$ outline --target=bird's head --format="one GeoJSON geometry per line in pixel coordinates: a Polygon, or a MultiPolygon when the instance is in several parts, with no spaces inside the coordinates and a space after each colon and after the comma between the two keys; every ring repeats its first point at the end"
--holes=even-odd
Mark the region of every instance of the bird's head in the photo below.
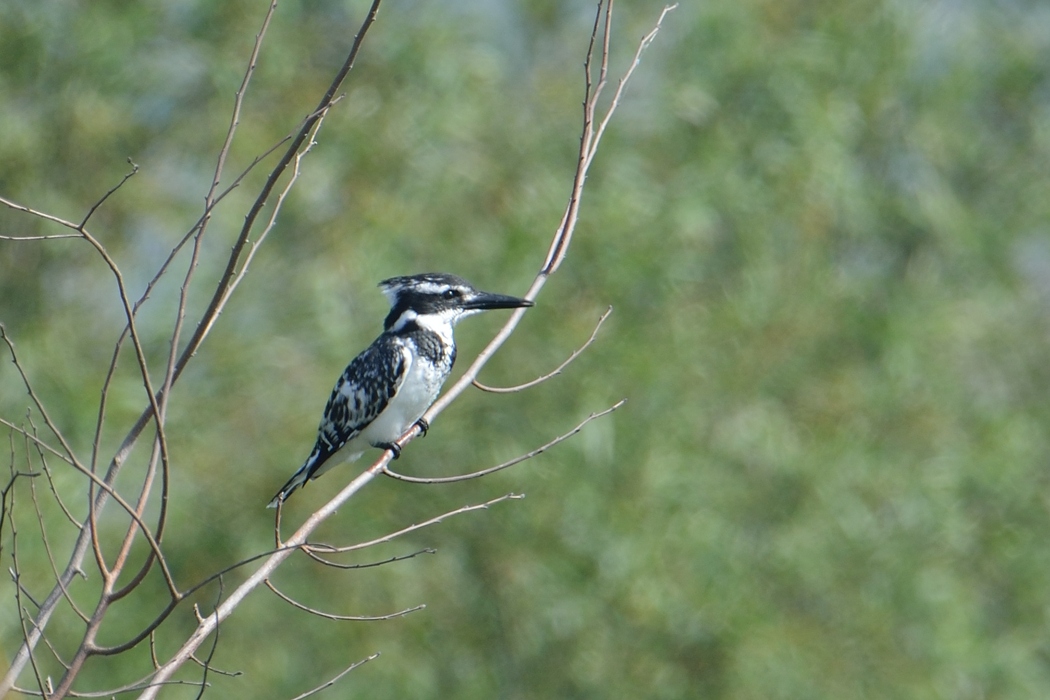
{"type": "Polygon", "coordinates": [[[528,307],[533,306],[533,302],[527,299],[481,291],[460,277],[445,273],[425,273],[415,275],[389,278],[378,285],[390,301],[391,309],[384,323],[384,329],[397,331],[412,323],[424,326],[453,326],[462,318],[485,310],[528,307]]]}

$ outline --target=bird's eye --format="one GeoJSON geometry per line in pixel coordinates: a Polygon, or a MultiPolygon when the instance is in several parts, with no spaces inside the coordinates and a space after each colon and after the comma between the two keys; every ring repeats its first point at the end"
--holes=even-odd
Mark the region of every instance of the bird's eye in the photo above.
{"type": "Polygon", "coordinates": [[[442,295],[444,299],[453,299],[459,297],[461,294],[459,290],[452,288],[445,290],[442,295]]]}

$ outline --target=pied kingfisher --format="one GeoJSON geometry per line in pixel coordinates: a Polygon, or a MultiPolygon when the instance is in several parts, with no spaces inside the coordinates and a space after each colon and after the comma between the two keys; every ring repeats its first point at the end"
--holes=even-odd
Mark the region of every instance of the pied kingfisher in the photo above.
{"type": "Polygon", "coordinates": [[[275,507],[306,482],[319,476],[340,462],[357,460],[369,446],[393,451],[395,458],[401,453],[395,442],[412,424],[418,423],[424,434],[429,426],[421,417],[436,399],[453,366],[456,356],[453,328],[460,319],[485,310],[526,307],[534,305],[531,300],[480,291],[460,277],[443,273],[427,273],[388,279],[378,285],[390,301],[391,309],[384,322],[384,331],[370,346],[350,362],[336,383],[324,411],[314,448],[305,462],[271,500],[268,507],[275,507]],[[340,459],[332,459],[338,452],[340,459]]]}

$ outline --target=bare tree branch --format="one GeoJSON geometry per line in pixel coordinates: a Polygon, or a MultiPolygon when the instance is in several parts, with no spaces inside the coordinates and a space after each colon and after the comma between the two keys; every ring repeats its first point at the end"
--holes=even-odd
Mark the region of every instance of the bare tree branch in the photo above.
{"type": "Polygon", "coordinates": [[[78,226],[78,230],[82,230],[93,215],[102,205],[106,201],[128,181],[132,177],[138,172],[139,166],[133,162],[130,156],[126,161],[132,166],[132,170],[127,173],[116,185],[111,188],[98,200],[92,205],[87,213],[78,226]]]}
{"type": "Polygon", "coordinates": [[[590,422],[611,413],[626,403],[627,399],[622,399],[609,408],[597,413],[592,413],[574,428],[568,432],[523,455],[495,466],[467,474],[445,477],[412,477],[395,472],[387,466],[383,468],[383,473],[395,479],[412,483],[423,484],[435,484],[454,483],[479,478],[515,465],[537,456],[552,447],[576,435],[590,422]]]}
{"type": "Polygon", "coordinates": [[[332,568],[346,570],[370,568],[381,566],[413,558],[422,554],[433,554],[437,551],[432,548],[425,548],[406,555],[394,556],[384,560],[362,564],[343,564],[324,559],[318,555],[308,546],[305,546],[300,549],[308,556],[321,564],[332,568]]]}
{"type": "Polygon", "coordinates": [[[508,500],[519,500],[524,498],[523,494],[510,493],[479,504],[464,506],[409,526],[379,538],[347,546],[335,546],[322,543],[306,543],[301,548],[306,552],[311,553],[322,552],[330,554],[357,551],[381,544],[387,543],[399,537],[443,522],[450,517],[481,510],[486,510],[492,506],[508,500]]]}
{"type": "MultiPolygon", "coordinates": [[[[20,236],[0,235],[0,240],[13,241],[37,241],[80,238],[79,234],[54,234],[52,235],[28,236],[20,236]]],[[[13,208],[25,211],[25,210],[0,196],[0,202],[13,208]]]]}
{"type": "Polygon", "coordinates": [[[516,393],[540,384],[559,374],[594,342],[599,329],[612,312],[611,305],[600,317],[588,340],[571,354],[568,358],[552,371],[528,382],[514,386],[505,388],[488,386],[475,379],[471,382],[475,387],[490,393],[516,393]]]}
{"type": "MultiPolygon", "coordinates": [[[[231,252],[226,270],[221,276],[211,302],[177,360],[169,362],[161,392],[155,391],[150,382],[134,320],[136,308],[129,303],[119,270],[104,248],[83,227],[1,198],[0,203],[74,229],[94,246],[116,277],[130,333],[149,396],[149,405],[129,431],[99,484],[93,477],[89,505],[89,527],[81,531],[68,565],[38,614],[36,627],[26,638],[0,685],[0,697],[9,690],[28,659],[28,652],[39,640],[39,632],[47,624],[64,587],[79,567],[90,544],[101,567],[105,567],[97,539],[90,535],[96,531],[97,514],[113,491],[106,486],[112,484],[141,432],[152,418],[157,417],[157,436],[165,486],[168,460],[163,428],[164,410],[171,387],[210,331],[230,294],[230,287],[247,268],[242,256],[256,219],[270,198],[271,193],[292,160],[300,157],[300,147],[305,139],[315,133],[316,125],[338,98],[336,94],[353,65],[367,30],[375,20],[379,2],[375,0],[342,66],[315,110],[307,117],[270,175],[247,216],[231,252]],[[97,494],[93,490],[96,485],[102,486],[97,494]]],[[[211,205],[219,198],[215,196],[216,186],[236,125],[243,94],[235,100],[235,110],[208,198],[211,205]]],[[[272,1],[257,39],[242,88],[242,93],[254,68],[263,34],[276,6],[272,1]]],[[[142,529],[163,569],[167,569],[157,544],[138,517],[134,525],[142,529]]],[[[178,338],[178,326],[185,311],[185,295],[179,309],[180,320],[172,337],[173,358],[178,338]]],[[[168,579],[173,600],[177,601],[177,591],[168,579]]],[[[158,525],[158,533],[163,532],[163,510],[158,525]]],[[[195,264],[195,258],[187,273],[186,286],[195,264]]],[[[100,409],[99,426],[104,418],[104,404],[100,409]]],[[[118,346],[111,367],[111,376],[119,351],[118,346]]],[[[69,688],[59,687],[59,694],[65,693],[69,688]]],[[[206,207],[204,226],[211,207],[206,207]]],[[[201,227],[196,233],[199,245],[201,227]]],[[[94,458],[90,475],[94,476],[94,458]]],[[[148,565],[139,570],[144,575],[148,565]]],[[[151,457],[151,466],[157,462],[151,457]]]]}
{"type": "MultiPolygon", "coordinates": [[[[4,325],[0,322],[0,337],[7,347],[14,365],[30,398],[40,413],[48,428],[62,446],[66,454],[62,457],[72,464],[77,464],[76,457],[71,447],[46,410],[42,401],[35,391],[19,359],[13,342],[8,334],[4,325]]],[[[4,420],[4,424],[16,430],[20,429],[4,420]]]]}
{"type": "MultiPolygon", "coordinates": [[[[284,545],[283,549],[270,556],[245,582],[241,584],[219,608],[214,615],[201,622],[197,629],[172,658],[158,670],[156,678],[161,681],[168,679],[176,671],[211,632],[212,626],[232,613],[243,598],[269,578],[274,570],[288,558],[295,547],[305,544],[311,532],[380,473],[390,461],[393,453],[388,450],[371,466],[354,479],[326,504],[312,514],[284,545]]],[[[533,300],[550,274],[556,270],[567,249],[577,217],[578,205],[584,177],[601,138],[593,138],[592,99],[588,74],[588,97],[584,120],[584,137],[581,141],[581,151],[569,206],[552,244],[550,252],[526,297],[533,300]]],[[[478,356],[465,373],[427,412],[424,417],[428,422],[447,407],[476,377],[478,372],[515,329],[525,310],[517,310],[497,335],[478,356]]],[[[416,424],[397,441],[400,447],[419,435],[420,428],[416,424]]],[[[157,691],[148,688],[140,697],[144,700],[154,698],[157,691]]],[[[347,549],[337,548],[338,552],[368,546],[364,543],[347,549]]],[[[606,45],[610,28],[608,17],[605,24],[606,45]]],[[[279,506],[276,518],[280,519],[282,510],[279,506]]],[[[373,14],[378,6],[378,0],[373,6],[373,14]]]]}
{"type": "Polygon", "coordinates": [[[379,621],[393,619],[426,608],[426,604],[422,604],[390,614],[375,616],[350,616],[327,613],[305,605],[293,599],[276,588],[270,580],[265,580],[263,584],[281,599],[300,610],[319,617],[335,621],[379,621]]]}
{"type": "MultiPolygon", "coordinates": [[[[15,354],[15,347],[1,325],[0,332],[31,398],[53,438],[0,419],[10,429],[22,436],[28,464],[35,449],[56,502],[79,532],[68,565],[60,572],[55,562],[35,484],[30,484],[32,500],[56,584],[31,617],[20,600],[33,600],[22,587],[16,557],[12,571],[24,642],[0,686],[0,697],[11,689],[27,663],[32,665],[41,696],[100,697],[141,690],[141,698],[152,698],[168,683],[188,684],[204,693],[218,642],[219,628],[250,592],[263,584],[288,603],[308,613],[332,620],[390,619],[423,608],[419,606],[380,617],[341,616],[311,608],[278,591],[271,582],[272,573],[298,549],[322,564],[343,569],[380,565],[434,551],[429,549],[369,564],[337,564],[319,556],[360,550],[427,527],[454,515],[479,510],[520,495],[508,494],[481,504],[465,506],[368,542],[338,548],[308,540],[317,527],[380,473],[415,483],[447,483],[480,477],[531,458],[579,432],[590,421],[617,410],[623,401],[582,421],[575,429],[512,461],[470,474],[429,479],[400,475],[388,469],[392,453],[387,451],[312,515],[283,543],[279,535],[281,507],[275,521],[278,547],[273,551],[247,558],[188,589],[178,589],[161,547],[167,516],[169,457],[165,427],[168,404],[174,384],[208,335],[250,267],[259,248],[273,228],[283,204],[298,179],[303,158],[315,146],[315,138],[357,56],[366,33],[374,22],[381,0],[374,0],[342,65],[318,105],[291,136],[254,161],[224,189],[220,189],[245,98],[277,1],[270,0],[233,106],[229,128],[221,146],[200,219],[175,246],[139,299],[132,304],[122,271],[101,240],[86,229],[95,212],[137,172],[137,166],[90,207],[79,224],[0,198],[0,204],[67,228],[75,233],[52,236],[0,237],[4,240],[31,241],[79,237],[91,245],[113,275],[127,325],[118,337],[102,389],[90,462],[82,463],[46,411],[15,354]],[[184,343],[181,337],[187,314],[189,293],[202,252],[202,241],[216,206],[257,163],[287,145],[247,213],[205,310],[184,343]],[[135,318],[157,283],[189,241],[193,243],[182,282],[163,372],[151,372],[135,318]],[[112,384],[126,338],[130,340],[148,404],[126,435],[102,474],[98,454],[112,384]],[[166,583],[169,601],[152,621],[122,644],[101,647],[95,637],[110,605],[139,588],[155,565],[166,583]],[[71,689],[87,657],[119,654],[148,639],[154,671],[141,681],[114,690],[83,693],[71,689]],[[54,655],[67,671],[55,688],[33,653],[41,639],[55,653],[44,633],[54,609],[64,598],[85,623],[85,635],[69,663],[54,655]],[[218,578],[219,597],[211,614],[198,614],[197,629],[165,663],[156,657],[155,631],[187,596],[218,578]],[[65,506],[47,465],[47,455],[55,454],[88,479],[88,514],[81,523],[65,506]],[[90,546],[103,580],[98,603],[89,616],[77,608],[67,588],[80,568],[90,546]],[[122,497],[114,488],[115,480],[149,422],[154,421],[151,449],[136,496],[122,497]],[[98,520],[110,497],[131,519],[114,551],[109,540],[100,541],[98,520]],[[223,573],[261,559],[262,563],[224,599],[223,573]],[[201,680],[189,684],[172,677],[188,660],[202,667],[201,680]],[[148,504],[158,490],[160,495],[155,527],[146,523],[148,504]],[[131,552],[140,533],[148,546],[141,562],[131,552]],[[211,636],[210,650],[203,660],[197,653],[211,636]],[[268,206],[270,217],[259,222],[268,206]]],[[[585,94],[580,151],[568,205],[526,298],[535,300],[549,276],[559,269],[571,243],[588,168],[631,74],[670,8],[665,8],[653,30],[643,38],[605,113],[598,119],[596,106],[608,73],[612,3],[599,4],[585,62],[585,94]]],[[[609,312],[602,315],[587,341],[552,372],[515,387],[491,388],[477,381],[478,372],[514,331],[524,312],[518,309],[455,384],[423,416],[430,422],[471,384],[499,394],[521,391],[558,375],[593,343],[609,312]]],[[[0,495],[15,552],[13,485],[18,477],[12,456],[12,479],[0,495]]],[[[303,699],[331,685],[372,656],[349,667],[330,681],[298,697],[303,699]]],[[[400,447],[415,439],[419,429],[414,427],[397,440],[400,447]]]]}
{"type": "MultiPolygon", "coordinates": [[[[83,526],[72,514],[64,502],[58,491],[52,474],[47,462],[47,458],[39,444],[34,442],[33,447],[36,451],[41,464],[41,469],[45,476],[50,490],[55,499],[66,518],[75,528],[79,529],[83,526]]],[[[39,432],[31,417],[27,415],[27,420],[32,428],[34,436],[38,436],[39,432]]]]}
{"type": "Polygon", "coordinates": [[[343,677],[352,671],[364,664],[379,657],[381,653],[377,652],[368,657],[352,664],[330,680],[318,686],[311,690],[297,696],[291,700],[303,700],[327,688],[332,686],[343,677]]]}
{"type": "MultiPolygon", "coordinates": [[[[593,57],[595,40],[600,24],[599,20],[604,6],[599,2],[597,16],[590,40],[585,68],[585,92],[584,115],[580,151],[568,205],[539,272],[525,295],[526,299],[535,300],[549,276],[556,271],[567,252],[578,217],[579,205],[587,172],[600,144],[602,133],[595,135],[593,129],[594,112],[598,96],[592,85],[590,68],[593,57]]],[[[478,355],[462,376],[428,410],[423,417],[429,424],[459,396],[477,378],[477,374],[513,333],[524,314],[525,309],[517,309],[493,339],[478,355]]],[[[612,3],[604,7],[606,19],[603,40],[606,58],[611,25],[609,16],[612,3]]],[[[414,425],[399,442],[400,447],[418,436],[420,427],[414,425]]],[[[619,103],[614,101],[607,110],[605,120],[610,119],[619,103]]],[[[656,25],[657,30],[666,14],[675,6],[665,7],[656,25]]],[[[635,57],[638,57],[651,40],[644,39],[635,57]]],[[[620,93],[626,85],[628,74],[621,82],[620,93]]],[[[655,35],[651,31],[648,37],[655,35]]]]}

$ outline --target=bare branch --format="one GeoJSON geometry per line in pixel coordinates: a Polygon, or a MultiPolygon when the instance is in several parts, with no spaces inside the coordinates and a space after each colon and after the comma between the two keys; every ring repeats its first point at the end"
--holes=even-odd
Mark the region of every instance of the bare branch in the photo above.
{"type": "MultiPolygon", "coordinates": [[[[264,38],[277,6],[276,0],[271,0],[261,27],[257,34],[243,79],[235,95],[234,106],[229,127],[223,144],[220,150],[211,186],[205,198],[205,217],[210,216],[210,212],[216,201],[215,194],[219,185],[227,157],[240,121],[240,114],[248,86],[254,74],[264,38]]],[[[206,228],[207,218],[201,222],[200,227],[201,233],[206,228]]]]}
{"type": "MultiPolygon", "coordinates": [[[[172,259],[179,248],[193,239],[193,250],[184,281],[163,379],[157,387],[152,383],[136,325],[136,313],[152,289],[152,285],[135,305],[130,302],[120,270],[103,245],[86,230],[86,225],[95,212],[120,185],[109,192],[90,210],[79,225],[1,200],[6,205],[70,228],[91,244],[107,264],[116,279],[127,322],[127,331],[117,342],[101,399],[96,435],[89,469],[84,469],[59,433],[49,424],[61,446],[54,450],[90,479],[88,527],[81,525],[81,532],[67,568],[59,575],[56,587],[42,603],[35,626],[31,629],[27,626],[28,618],[23,617],[24,644],[0,687],[0,695],[4,695],[27,662],[36,666],[36,661],[32,658],[34,645],[42,636],[50,615],[61,596],[71,572],[77,571],[91,539],[90,531],[98,532],[95,526],[98,513],[110,496],[131,515],[132,521],[113,561],[112,570],[107,572],[98,540],[93,542],[97,560],[104,575],[103,594],[95,615],[88,624],[88,632],[75,661],[57,691],[58,696],[68,693],[78,665],[86,655],[118,653],[148,638],[151,645],[151,655],[156,671],[145,685],[129,686],[116,692],[141,689],[143,698],[155,698],[160,686],[171,682],[172,675],[187,661],[200,664],[204,673],[203,681],[191,684],[203,693],[211,667],[211,653],[203,661],[196,653],[212,634],[212,653],[218,640],[218,628],[252,590],[261,584],[272,588],[276,595],[305,611],[332,619],[361,619],[334,615],[303,606],[275,589],[270,582],[271,574],[298,549],[304,549],[308,555],[318,559],[318,553],[348,552],[381,543],[439,522],[449,516],[485,508],[497,502],[522,497],[515,494],[509,494],[482,504],[464,507],[375,540],[346,547],[329,547],[325,545],[308,543],[308,539],[318,526],[380,473],[385,472],[396,478],[412,479],[387,471],[391,454],[385,453],[370,467],[355,478],[333,498],[309,517],[290,538],[275,551],[259,556],[266,558],[249,577],[224,600],[220,589],[220,600],[211,614],[201,616],[196,630],[167,662],[161,664],[156,657],[153,631],[186,595],[177,589],[166,565],[159,543],[164,530],[168,469],[168,459],[165,432],[165,414],[172,387],[191,358],[196,353],[249,268],[259,247],[274,225],[278,213],[293,184],[298,179],[302,157],[312,149],[317,131],[322,125],[328,110],[337,99],[336,92],[352,67],[366,32],[375,20],[380,0],[375,0],[354,41],[346,60],[317,108],[304,122],[297,134],[287,142],[287,147],[246,216],[244,224],[236,238],[225,269],[214,287],[211,300],[185,344],[180,343],[180,333],[185,315],[187,294],[200,252],[201,240],[215,205],[229,189],[219,192],[222,172],[234,138],[245,92],[258,58],[262,39],[277,3],[271,0],[262,28],[256,38],[248,68],[236,97],[229,130],[219,155],[215,173],[205,200],[205,211],[198,223],[172,253],[172,259]],[[104,475],[96,472],[100,439],[110,385],[119,357],[121,345],[125,337],[131,337],[149,404],[126,436],[110,463],[104,475]],[[158,562],[167,583],[171,600],[165,610],[144,630],[127,643],[115,647],[101,648],[94,645],[94,632],[106,606],[137,587],[144,579],[154,562],[158,562]],[[154,443],[139,498],[131,498],[134,508],[114,491],[114,481],[144,428],[151,420],[155,421],[154,443]],[[126,578],[122,574],[131,552],[133,540],[139,529],[149,544],[146,562],[123,588],[113,591],[116,580],[126,578]],[[157,475],[161,479],[162,507],[153,533],[143,521],[146,503],[157,475]],[[272,214],[260,233],[257,229],[258,221],[267,207],[272,207],[272,214]],[[281,190],[281,183],[287,180],[290,171],[290,180],[281,190]],[[59,452],[63,447],[66,451],[65,456],[59,452]]],[[[556,231],[547,257],[529,290],[527,297],[534,300],[549,276],[555,272],[566,255],[577,219],[584,180],[600,139],[619,100],[619,96],[634,67],[621,80],[611,106],[599,123],[595,121],[596,102],[604,84],[607,71],[611,26],[611,7],[599,5],[586,66],[587,97],[585,101],[583,134],[580,156],[568,205],[561,223],[556,231]],[[599,50],[602,57],[598,82],[593,85],[591,71],[592,60],[599,50]]],[[[514,330],[524,312],[518,310],[471,366],[466,374],[430,410],[425,417],[430,420],[437,415],[468,386],[477,380],[477,373],[514,330]]],[[[613,411],[620,406],[622,401],[604,412],[592,415],[571,432],[512,462],[469,475],[443,478],[449,481],[475,478],[522,461],[538,454],[579,431],[589,421],[613,411]]],[[[608,311],[599,321],[587,342],[551,373],[517,387],[499,389],[478,384],[482,389],[506,392],[523,390],[557,375],[593,342],[599,328],[607,316],[608,311]]],[[[36,446],[42,461],[46,452],[53,450],[38,437],[21,428],[21,433],[36,446]]],[[[361,662],[357,663],[329,682],[299,697],[304,698],[332,684],[361,662]]],[[[416,437],[418,429],[414,428],[398,439],[399,444],[407,443],[416,437]]],[[[42,692],[51,692],[49,679],[41,679],[37,670],[37,676],[42,692]]],[[[655,34],[654,29],[639,49],[634,61],[655,34]]],[[[38,406],[45,423],[49,423],[42,406],[38,406]]],[[[402,557],[396,557],[386,561],[394,561],[414,556],[418,553],[402,557]]],[[[169,268],[167,260],[157,279],[169,268]]],[[[241,566],[257,558],[253,557],[236,565],[241,566]]],[[[13,355],[15,348],[4,335],[13,355]]],[[[36,488],[32,490],[36,504],[36,488]]],[[[28,387],[28,379],[23,375],[24,380],[28,387]]],[[[237,186],[237,180],[229,188],[237,186]]],[[[425,480],[431,484],[437,480],[425,480]]]]}
{"type": "Polygon", "coordinates": [[[518,464],[534,457],[577,434],[590,422],[611,413],[626,403],[627,399],[622,399],[609,408],[597,413],[592,413],[574,428],[570,431],[525,454],[503,463],[486,469],[467,474],[447,477],[413,477],[400,474],[391,470],[388,465],[383,469],[383,473],[398,480],[420,484],[431,484],[454,483],[482,477],[518,464]]]}
{"type": "Polygon", "coordinates": [[[139,166],[133,162],[130,156],[126,161],[132,166],[132,170],[125,175],[118,183],[109,190],[97,201],[93,204],[77,228],[81,231],[86,227],[87,223],[93,215],[109,197],[122,187],[126,182],[138,172],[139,166]]]}
{"type": "MultiPolygon", "coordinates": [[[[588,49],[588,56],[585,65],[585,86],[586,96],[579,158],[567,207],[540,270],[524,297],[534,301],[551,274],[555,272],[566,255],[578,217],[579,205],[587,172],[600,144],[600,134],[593,138],[593,114],[598,95],[592,93],[591,63],[593,56],[595,39],[600,23],[597,16],[588,49]]],[[[428,423],[433,424],[433,420],[468,387],[472,385],[478,373],[515,330],[524,314],[525,309],[517,309],[488,345],[484,348],[460,378],[428,410],[423,417],[428,423]]],[[[402,446],[416,437],[420,432],[418,426],[413,426],[397,443],[402,446]]],[[[609,7],[606,11],[606,21],[604,25],[603,46],[607,47],[610,35],[609,7]]],[[[613,103],[606,112],[606,121],[614,113],[618,103],[613,103]]],[[[625,87],[630,73],[621,80],[620,91],[625,87]]],[[[665,8],[658,21],[662,20],[670,8],[665,8]]],[[[598,16],[602,14],[603,4],[598,5],[598,16]]],[[[644,38],[641,49],[648,45],[644,38]]]]}
{"type": "MultiPolygon", "coordinates": [[[[36,393],[17,355],[14,344],[8,334],[4,325],[0,322],[0,337],[7,346],[13,363],[21,378],[23,385],[31,399],[43,418],[48,428],[59,441],[65,451],[63,458],[73,464],[78,464],[76,457],[71,447],[55,423],[51,419],[40,398],[36,393]]],[[[3,423],[17,430],[21,430],[4,420],[3,423]]]]}
{"type": "Polygon", "coordinates": [[[594,146],[591,150],[586,165],[589,167],[591,161],[596,153],[596,147],[603,135],[610,121],[615,110],[619,104],[628,81],[641,61],[641,55],[656,37],[667,14],[678,7],[678,3],[664,7],[652,30],[641,39],[630,67],[620,79],[611,102],[594,135],[594,146]]]}
{"type": "Polygon", "coordinates": [[[379,616],[349,616],[326,613],[300,603],[276,588],[268,578],[263,584],[281,599],[300,610],[325,619],[336,621],[377,621],[393,619],[426,608],[424,604],[419,605],[393,613],[379,616]]]}
{"type": "MultiPolygon", "coordinates": [[[[260,585],[295,551],[305,543],[307,536],[347,501],[378,475],[380,468],[391,458],[388,450],[368,469],[353,480],[326,504],[312,514],[284,546],[269,556],[260,568],[232,592],[225,602],[219,607],[214,616],[210,616],[203,621],[170,660],[158,670],[156,680],[165,681],[179,668],[210,634],[215,624],[227,618],[251,591],[260,585]]],[[[141,696],[141,700],[150,700],[156,697],[156,689],[146,689],[141,696]]]]}
{"type": "Polygon", "coordinates": [[[360,550],[380,544],[386,543],[402,536],[442,522],[451,517],[462,514],[482,510],[486,510],[493,505],[509,500],[519,500],[524,498],[523,494],[510,493],[479,504],[464,506],[412,525],[376,539],[348,546],[334,546],[321,543],[310,543],[302,545],[303,550],[309,552],[342,553],[360,550]]]}
{"type": "MultiPolygon", "coordinates": [[[[27,236],[18,236],[0,235],[0,240],[13,241],[37,241],[48,240],[67,239],[80,238],[79,234],[55,234],[53,235],[27,236]]],[[[11,206],[11,202],[0,197],[0,202],[11,206]]],[[[11,207],[15,209],[20,207],[11,207]]]]}
{"type": "Polygon", "coordinates": [[[0,424],[21,435],[32,442],[43,450],[48,452],[66,462],[71,466],[76,466],[76,462],[70,459],[67,455],[50,445],[33,433],[31,433],[26,429],[0,417],[0,424]]]}
{"type": "MultiPolygon", "coordinates": [[[[51,492],[63,513],[69,522],[77,529],[82,529],[83,526],[71,513],[61,497],[54,482],[53,476],[47,463],[46,456],[40,445],[34,442],[33,446],[36,451],[41,464],[41,468],[47,480],[51,492]]],[[[34,435],[38,435],[38,430],[36,426],[33,422],[31,416],[27,416],[28,421],[33,430],[34,435]]]]}
{"type": "MultiPolygon", "coordinates": [[[[243,671],[228,671],[216,668],[213,664],[208,664],[209,672],[228,677],[238,677],[243,675],[243,671]]],[[[206,662],[200,660],[195,655],[191,655],[190,660],[197,664],[199,666],[204,666],[206,662]]]]}
{"type": "MultiPolygon", "coordinates": [[[[18,613],[23,639],[27,639],[31,633],[29,627],[32,623],[27,620],[28,614],[25,610],[21,599],[23,590],[19,565],[18,544],[18,528],[14,518],[15,498],[15,491],[9,487],[4,494],[7,518],[10,526],[11,574],[15,584],[15,602],[18,613]],[[10,495],[9,506],[7,499],[10,495]]],[[[36,659],[30,650],[26,661],[31,665],[38,687],[43,688],[44,684],[43,678],[36,659]]],[[[13,474],[11,482],[12,486],[19,475],[14,472],[14,465],[12,461],[11,469],[13,474]]],[[[42,631],[39,636],[43,637],[42,631]]]]}
{"type": "Polygon", "coordinates": [[[475,387],[486,392],[495,393],[516,393],[540,384],[549,379],[560,374],[563,370],[586,350],[594,341],[600,328],[612,311],[611,305],[600,317],[588,340],[571,354],[568,358],[551,372],[525,383],[511,387],[504,388],[488,386],[475,379],[472,382],[475,387]]]}
{"type": "MultiPolygon", "coordinates": [[[[158,683],[151,682],[148,676],[143,679],[119,687],[103,690],[87,692],[70,691],[67,695],[74,698],[104,698],[111,699],[118,695],[143,690],[152,686],[186,686],[197,687],[200,683],[196,681],[175,680],[158,683]]],[[[55,690],[49,687],[46,692],[34,691],[14,686],[12,690],[27,696],[52,698],[55,690]]]]}
{"type": "Polygon", "coordinates": [[[360,569],[376,567],[413,558],[422,554],[433,554],[437,551],[432,548],[425,548],[409,554],[405,555],[394,556],[382,561],[359,564],[343,564],[327,560],[319,556],[308,547],[303,547],[303,552],[312,559],[326,566],[337,569],[346,570],[360,569]]]}
{"type": "MultiPolygon", "coordinates": [[[[313,116],[307,121],[267,180],[255,203],[250,209],[231,253],[227,267],[222,276],[210,303],[195,331],[175,366],[174,380],[207,335],[227,297],[227,287],[236,280],[237,269],[255,221],[284,171],[299,151],[302,144],[312,133],[317,121],[324,117],[324,110],[332,104],[340,87],[353,66],[367,31],[375,21],[381,0],[374,0],[353,42],[346,59],[327,90],[313,116]]],[[[195,632],[170,661],[159,669],[156,678],[161,681],[168,679],[200,645],[217,625],[231,613],[247,593],[268,577],[270,571],[290,556],[291,551],[279,551],[273,555],[217,609],[215,614],[200,624],[195,632]]],[[[348,498],[376,475],[370,471],[347,486],[330,504],[348,498]]],[[[327,517],[323,508],[296,533],[303,539],[291,543],[297,545],[304,541],[308,533],[327,517]]],[[[143,700],[155,697],[157,690],[151,687],[142,694],[143,700]]]]}
{"type": "Polygon", "coordinates": [[[323,108],[320,112],[309,135],[307,145],[299,152],[295,154],[292,175],[279,195],[269,218],[267,224],[256,240],[249,245],[243,263],[230,283],[225,297],[219,309],[223,308],[231,295],[244,278],[253,259],[260,246],[276,224],[277,218],[287,197],[300,175],[301,161],[312,149],[316,144],[315,138],[322,126],[324,119],[332,105],[342,98],[334,98],[331,104],[323,108]]]}
{"type": "MultiPolygon", "coordinates": [[[[0,196],[0,203],[10,208],[60,225],[75,230],[79,230],[79,225],[56,216],[45,213],[17,203],[0,196]]],[[[67,234],[61,237],[78,238],[82,237],[78,234],[67,234]]],[[[12,240],[32,240],[38,237],[33,238],[17,239],[12,240]]],[[[39,237],[40,238],[56,238],[60,236],[52,236],[50,237],[39,237]]]]}
{"type": "MultiPolygon", "coordinates": [[[[52,550],[43,515],[36,492],[35,480],[30,479],[30,492],[41,535],[41,540],[52,571],[57,581],[61,579],[52,550]]],[[[67,586],[62,585],[63,594],[74,613],[86,623],[88,618],[75,603],[68,591],[67,586]]],[[[41,606],[34,602],[39,610],[41,606]]],[[[28,439],[26,442],[28,448],[28,439]]]]}
{"type": "MultiPolygon", "coordinates": [[[[317,108],[305,120],[283,156],[270,174],[266,183],[246,217],[244,225],[233,247],[226,270],[221,276],[212,300],[197,326],[193,335],[165,376],[163,393],[153,391],[134,322],[137,305],[133,308],[128,301],[119,270],[103,248],[84,228],[50,215],[4,200],[0,201],[11,207],[75,229],[94,246],[110,267],[118,281],[130,333],[149,396],[149,405],[129,431],[112,460],[103,479],[104,484],[112,484],[142,431],[151,419],[159,417],[157,438],[160,443],[161,460],[166,480],[167,453],[163,431],[163,412],[161,408],[170,392],[170,386],[175,382],[210,330],[228,294],[227,288],[240,264],[242,253],[256,218],[269,200],[272,191],[307,136],[311,134],[316,123],[338,98],[336,94],[353,65],[367,30],[375,20],[379,0],[375,1],[352,45],[349,55],[317,108]]],[[[39,640],[38,631],[46,625],[61,595],[61,585],[56,585],[47,598],[37,618],[38,628],[25,641],[0,684],[0,697],[9,690],[28,659],[28,652],[39,640]]],[[[90,526],[81,532],[59,584],[66,584],[79,569],[88,547],[93,544],[98,560],[99,550],[89,533],[96,530],[90,526]]],[[[112,489],[102,488],[96,495],[93,485],[89,498],[89,523],[94,526],[97,510],[105,505],[112,489]]],[[[174,588],[155,541],[147,534],[151,549],[157,554],[174,597],[174,588]]],[[[97,434],[90,473],[93,477],[99,438],[97,434]]],[[[264,25],[264,29],[274,8],[272,1],[264,25]]],[[[104,405],[100,408],[99,427],[104,417],[104,405]]],[[[119,351],[119,345],[114,353],[111,374],[119,351]]],[[[158,534],[162,533],[163,515],[158,525],[158,534]]],[[[144,524],[137,518],[136,523],[146,532],[144,524]]],[[[252,66],[258,54],[253,48],[252,66]]],[[[256,49],[262,39],[257,36],[256,49]]]]}
{"type": "MultiPolygon", "coordinates": [[[[207,656],[202,663],[194,657],[194,660],[202,667],[202,672],[199,691],[197,696],[197,700],[203,697],[203,694],[208,686],[207,679],[208,674],[211,668],[211,663],[218,645],[220,633],[220,626],[217,618],[218,614],[217,610],[218,606],[221,602],[224,589],[224,579],[220,576],[218,580],[219,588],[216,599],[215,608],[216,621],[212,638],[212,643],[207,656]]],[[[198,614],[198,620],[203,621],[199,615],[197,606],[194,604],[194,612],[198,614]]]]}
{"type": "Polygon", "coordinates": [[[332,686],[343,677],[355,669],[364,664],[379,657],[381,653],[377,652],[365,658],[352,664],[330,680],[305,693],[299,695],[291,700],[303,700],[327,688],[332,686]]]}

